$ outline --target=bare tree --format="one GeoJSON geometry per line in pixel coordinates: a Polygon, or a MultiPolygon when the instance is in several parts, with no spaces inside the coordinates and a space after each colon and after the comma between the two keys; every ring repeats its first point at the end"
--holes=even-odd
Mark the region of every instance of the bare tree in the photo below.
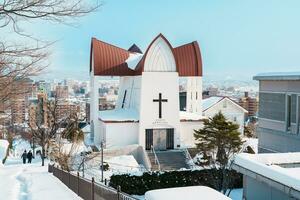
{"type": "MultiPolygon", "coordinates": [[[[0,37],[6,35],[8,30],[11,34],[15,33],[23,43],[19,42],[19,40],[10,40],[6,38],[1,38],[0,47],[0,107],[9,106],[7,102],[13,99],[18,95],[28,92],[21,87],[19,88],[16,82],[25,78],[39,74],[39,73],[50,64],[47,60],[49,54],[48,47],[53,43],[42,41],[38,38],[34,38],[29,32],[22,29],[22,25],[27,22],[32,22],[43,21],[61,24],[70,24],[74,23],[76,19],[97,10],[102,4],[97,0],[92,1],[84,0],[2,0],[0,3],[0,37]]],[[[52,130],[46,130],[51,132],[52,130]]]]}
{"type": "Polygon", "coordinates": [[[56,161],[62,161],[66,159],[68,160],[70,156],[75,149],[78,142],[82,141],[84,137],[82,131],[79,127],[79,122],[82,120],[78,118],[78,113],[72,112],[68,112],[61,115],[59,108],[61,101],[57,98],[49,100],[46,98],[40,98],[37,105],[36,111],[34,120],[28,123],[31,130],[32,136],[42,148],[41,156],[42,160],[42,166],[44,166],[44,160],[47,154],[47,151],[51,145],[51,143],[54,148],[53,144],[57,143],[59,148],[56,157],[56,161]],[[67,153],[61,149],[61,142],[63,138],[74,144],[71,149],[71,151],[67,153]]]}

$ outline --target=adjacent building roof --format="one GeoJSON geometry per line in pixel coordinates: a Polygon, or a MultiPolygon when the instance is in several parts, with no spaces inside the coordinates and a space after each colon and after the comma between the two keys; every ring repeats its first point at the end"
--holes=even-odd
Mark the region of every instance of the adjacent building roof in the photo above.
{"type": "Polygon", "coordinates": [[[265,182],[271,186],[275,187],[283,192],[294,195],[298,199],[300,196],[300,155],[299,151],[294,153],[276,153],[256,154],[252,154],[242,153],[236,156],[233,168],[238,171],[246,175],[258,180],[260,182],[265,182]]]}
{"type": "Polygon", "coordinates": [[[212,96],[214,97],[210,97],[202,100],[202,110],[205,111],[209,109],[220,102],[225,99],[227,99],[233,103],[235,105],[239,107],[246,113],[248,113],[248,111],[241,106],[235,101],[228,97],[216,96],[212,96]]]}
{"type": "Polygon", "coordinates": [[[205,111],[211,107],[215,105],[223,99],[225,97],[213,96],[215,97],[210,97],[202,100],[202,110],[205,111]]]}
{"type": "Polygon", "coordinates": [[[272,80],[276,81],[285,80],[300,80],[300,72],[270,72],[268,73],[260,73],[253,77],[254,80],[272,80]]]}
{"type": "Polygon", "coordinates": [[[135,67],[129,67],[127,61],[131,54],[141,54],[142,52],[137,45],[133,45],[127,50],[104,42],[96,39],[97,38],[92,38],[91,46],[90,59],[90,73],[93,70],[94,75],[101,76],[130,76],[141,75],[143,71],[144,66],[145,58],[147,54],[148,50],[155,40],[160,37],[164,39],[167,43],[171,49],[174,56],[176,62],[176,66],[179,76],[202,76],[202,62],[200,50],[199,46],[197,41],[173,48],[167,39],[160,33],[151,43],[135,67]],[[94,69],[91,67],[94,66],[94,69]]]}

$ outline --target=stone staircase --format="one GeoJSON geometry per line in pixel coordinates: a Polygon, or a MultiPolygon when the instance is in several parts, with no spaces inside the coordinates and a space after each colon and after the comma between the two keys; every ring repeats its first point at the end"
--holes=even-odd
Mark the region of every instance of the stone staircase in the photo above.
{"type": "MultiPolygon", "coordinates": [[[[157,151],[155,152],[159,161],[160,165],[160,169],[162,171],[167,171],[178,170],[182,168],[184,168],[188,169],[189,167],[186,162],[186,158],[184,152],[180,150],[172,150],[170,151],[157,151]]],[[[151,170],[154,171],[155,171],[159,170],[158,164],[156,163],[155,162],[155,157],[154,153],[150,152],[148,152],[148,156],[151,163],[151,170]]]]}

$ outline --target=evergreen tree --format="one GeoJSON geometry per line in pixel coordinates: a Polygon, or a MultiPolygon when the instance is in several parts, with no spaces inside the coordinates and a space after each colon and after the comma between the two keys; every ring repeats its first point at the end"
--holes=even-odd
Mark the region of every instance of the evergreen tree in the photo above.
{"type": "Polygon", "coordinates": [[[233,155],[237,153],[241,150],[243,142],[239,132],[239,125],[236,124],[226,119],[224,115],[220,111],[212,118],[206,119],[204,122],[204,127],[199,130],[195,130],[194,136],[196,140],[196,144],[198,151],[203,155],[202,159],[206,162],[201,162],[206,164],[219,169],[221,174],[217,184],[217,188],[221,191],[226,192],[229,185],[228,174],[229,161],[233,158],[233,155]]]}

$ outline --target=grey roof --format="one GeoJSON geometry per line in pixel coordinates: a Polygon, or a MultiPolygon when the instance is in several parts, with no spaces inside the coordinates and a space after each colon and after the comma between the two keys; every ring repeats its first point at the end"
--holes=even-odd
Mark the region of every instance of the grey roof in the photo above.
{"type": "Polygon", "coordinates": [[[284,80],[300,80],[300,72],[271,72],[267,73],[260,73],[254,76],[253,79],[254,80],[273,80],[277,81],[284,80]]]}

